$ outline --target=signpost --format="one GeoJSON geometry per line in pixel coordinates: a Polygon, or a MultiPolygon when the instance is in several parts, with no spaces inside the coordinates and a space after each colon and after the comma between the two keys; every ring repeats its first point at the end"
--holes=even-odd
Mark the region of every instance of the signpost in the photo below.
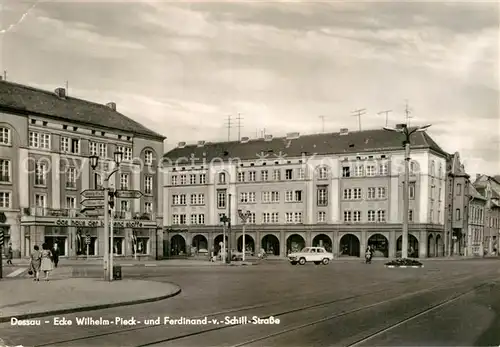
{"type": "Polygon", "coordinates": [[[86,199],[103,199],[104,197],[104,191],[102,190],[85,190],[81,192],[81,196],[86,199]]]}
{"type": "Polygon", "coordinates": [[[97,208],[99,209],[90,209],[85,211],[86,215],[89,216],[104,216],[104,212],[105,210],[101,208],[97,208]]]}
{"type": "Polygon", "coordinates": [[[81,201],[81,205],[87,207],[104,207],[104,200],[102,199],[97,200],[95,199],[87,199],[81,201]]]}
{"type": "Polygon", "coordinates": [[[3,257],[4,239],[4,232],[3,227],[0,226],[0,279],[3,278],[3,257]]]}
{"type": "Polygon", "coordinates": [[[87,261],[89,258],[89,247],[91,240],[91,239],[90,235],[86,235],[85,244],[86,242],[86,251],[87,261]]]}
{"type": "Polygon", "coordinates": [[[127,199],[138,199],[142,197],[143,195],[144,194],[140,191],[136,190],[116,190],[115,194],[116,198],[127,199]]]}

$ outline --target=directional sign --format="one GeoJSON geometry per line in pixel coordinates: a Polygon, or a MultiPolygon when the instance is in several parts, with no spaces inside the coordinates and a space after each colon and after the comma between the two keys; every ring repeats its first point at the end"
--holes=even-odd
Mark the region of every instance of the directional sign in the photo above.
{"type": "Polygon", "coordinates": [[[86,190],[81,192],[81,196],[84,198],[89,199],[100,199],[104,198],[104,190],[86,190]]]}
{"type": "Polygon", "coordinates": [[[100,200],[88,199],[87,200],[83,200],[81,201],[81,205],[87,207],[103,207],[104,205],[104,200],[100,200]]]}
{"type": "Polygon", "coordinates": [[[118,190],[114,193],[117,198],[128,199],[137,199],[142,197],[143,193],[137,190],[118,190]]]}
{"type": "Polygon", "coordinates": [[[85,211],[85,214],[89,216],[104,216],[104,209],[100,208],[101,209],[97,209],[89,210],[85,211]]]}

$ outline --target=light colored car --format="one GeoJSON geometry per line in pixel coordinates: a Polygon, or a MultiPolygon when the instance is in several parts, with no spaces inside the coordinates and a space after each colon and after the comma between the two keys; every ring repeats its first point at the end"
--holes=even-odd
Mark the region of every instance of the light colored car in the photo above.
{"type": "Polygon", "coordinates": [[[327,252],[323,247],[306,247],[299,252],[291,253],[287,256],[292,265],[298,264],[303,265],[307,262],[313,262],[317,265],[322,264],[326,265],[334,258],[332,253],[327,252]]]}

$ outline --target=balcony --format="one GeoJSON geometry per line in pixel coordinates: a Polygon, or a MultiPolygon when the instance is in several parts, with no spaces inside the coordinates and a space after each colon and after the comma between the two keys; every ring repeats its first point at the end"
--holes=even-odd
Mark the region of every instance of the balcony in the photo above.
{"type": "Polygon", "coordinates": [[[78,209],[57,209],[41,207],[33,207],[29,208],[23,208],[23,216],[47,217],[63,217],[67,218],[83,216],[78,209]]]}

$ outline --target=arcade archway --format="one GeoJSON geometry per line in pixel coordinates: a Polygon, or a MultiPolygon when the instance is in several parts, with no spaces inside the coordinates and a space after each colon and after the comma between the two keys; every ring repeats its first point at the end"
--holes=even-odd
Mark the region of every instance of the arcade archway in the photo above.
{"type": "MultiPolygon", "coordinates": [[[[408,257],[413,258],[418,258],[419,256],[419,244],[417,239],[414,235],[410,234],[408,236],[408,257]]],[[[402,236],[399,236],[397,240],[396,250],[398,254],[403,251],[402,250],[402,236]]]]}
{"type": "Polygon", "coordinates": [[[274,235],[270,234],[263,236],[261,243],[261,247],[264,251],[266,254],[279,256],[280,254],[280,244],[279,239],[274,235]]]}
{"type": "Polygon", "coordinates": [[[430,257],[434,257],[435,255],[435,241],[433,236],[432,234],[428,236],[427,249],[427,256],[430,257]]]}
{"type": "Polygon", "coordinates": [[[436,250],[435,254],[437,257],[441,257],[444,256],[444,244],[443,240],[440,235],[437,235],[435,241],[436,247],[435,245],[436,250]]]}
{"type": "MultiPolygon", "coordinates": [[[[222,249],[223,237],[222,233],[214,238],[214,250],[215,254],[219,254],[219,253],[222,249]]],[[[225,244],[226,250],[228,247],[228,237],[226,234],[225,241],[226,241],[225,244]]]]}
{"type": "MultiPolygon", "coordinates": [[[[246,253],[253,254],[255,251],[255,243],[253,237],[249,235],[245,235],[245,249],[246,253]]],[[[238,237],[237,244],[237,248],[238,252],[243,252],[243,237],[242,235],[238,237]]]]}
{"type": "Polygon", "coordinates": [[[370,246],[373,251],[373,257],[388,257],[389,255],[389,243],[386,237],[381,234],[373,234],[368,240],[368,246],[370,246]]]}
{"type": "Polygon", "coordinates": [[[340,239],[339,250],[340,256],[348,256],[359,257],[360,255],[360,244],[359,240],[355,235],[351,234],[346,234],[340,239]]]}
{"type": "Polygon", "coordinates": [[[206,237],[202,235],[197,235],[195,236],[194,236],[192,241],[192,245],[195,249],[195,253],[202,254],[208,253],[209,252],[208,247],[208,241],[206,237]]]}
{"type": "Polygon", "coordinates": [[[323,247],[325,248],[327,252],[332,252],[332,242],[329,236],[328,236],[324,234],[320,234],[316,236],[315,236],[312,241],[312,246],[315,247],[323,247]]]}
{"type": "Polygon", "coordinates": [[[287,239],[287,254],[295,252],[299,252],[301,250],[305,247],[305,241],[303,237],[297,234],[291,234],[287,239]]]}
{"type": "Polygon", "coordinates": [[[175,256],[178,255],[185,255],[186,253],[186,243],[184,237],[180,235],[175,235],[171,237],[170,243],[171,251],[171,255],[175,256]]]}

